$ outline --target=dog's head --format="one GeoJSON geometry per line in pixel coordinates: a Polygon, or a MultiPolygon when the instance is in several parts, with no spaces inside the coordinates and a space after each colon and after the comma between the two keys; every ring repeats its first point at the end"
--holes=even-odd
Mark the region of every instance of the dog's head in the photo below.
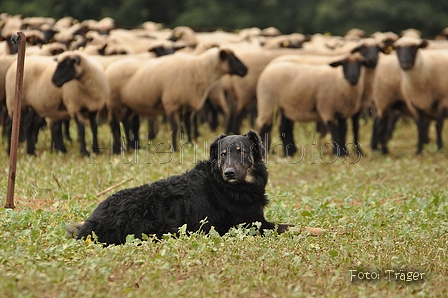
{"type": "Polygon", "coordinates": [[[252,172],[254,168],[257,164],[263,164],[262,158],[263,158],[265,151],[260,138],[258,134],[252,131],[250,131],[244,135],[221,135],[211,144],[210,151],[210,160],[217,163],[217,167],[221,171],[223,180],[229,183],[242,183],[240,182],[253,183],[257,179],[252,172]]]}

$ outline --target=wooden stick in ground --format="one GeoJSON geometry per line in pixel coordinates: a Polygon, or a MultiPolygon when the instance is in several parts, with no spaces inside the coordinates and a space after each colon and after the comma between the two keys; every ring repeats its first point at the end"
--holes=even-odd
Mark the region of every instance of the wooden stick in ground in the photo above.
{"type": "Polygon", "coordinates": [[[18,35],[16,35],[11,38],[13,42],[19,44],[18,48],[17,67],[16,80],[14,106],[12,124],[12,133],[10,142],[10,162],[8,178],[7,194],[5,208],[9,208],[14,209],[14,194],[16,173],[17,155],[20,126],[20,121],[22,101],[22,89],[23,83],[24,63],[26,43],[26,38],[24,32],[18,32],[18,35]]]}
{"type": "Polygon", "coordinates": [[[124,184],[133,179],[131,176],[130,178],[129,178],[118,183],[98,193],[97,194],[96,196],[98,197],[118,187],[124,184]]]}

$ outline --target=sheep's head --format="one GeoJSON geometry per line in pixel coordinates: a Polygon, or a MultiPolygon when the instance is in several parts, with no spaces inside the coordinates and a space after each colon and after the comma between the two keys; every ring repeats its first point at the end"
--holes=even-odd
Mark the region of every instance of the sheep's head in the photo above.
{"type": "Polygon", "coordinates": [[[223,61],[225,66],[226,64],[227,72],[228,74],[233,75],[237,75],[243,77],[247,74],[248,69],[247,68],[231,50],[227,49],[221,49],[219,52],[219,57],[222,63],[223,61]]]}
{"type": "Polygon", "coordinates": [[[80,63],[81,65],[81,58],[79,53],[71,52],[65,52],[58,57],[57,62],[57,66],[55,71],[52,77],[52,83],[58,87],[62,87],[66,83],[74,79],[78,79],[81,74],[80,63]]]}
{"type": "Polygon", "coordinates": [[[370,62],[358,53],[359,54],[351,54],[343,59],[338,61],[333,62],[328,65],[335,67],[342,66],[345,79],[353,86],[357,84],[361,73],[361,67],[366,65],[370,63],[370,62]]]}
{"type": "Polygon", "coordinates": [[[384,51],[383,48],[375,39],[371,38],[366,38],[361,41],[359,45],[352,50],[351,53],[355,53],[358,52],[370,62],[366,64],[367,69],[368,68],[375,68],[378,62],[378,56],[380,51],[384,51]]]}
{"type": "Polygon", "coordinates": [[[418,49],[427,47],[429,41],[410,37],[402,37],[396,41],[393,45],[394,49],[396,50],[398,59],[400,66],[403,70],[409,70],[413,68],[418,50],[418,49]]]}

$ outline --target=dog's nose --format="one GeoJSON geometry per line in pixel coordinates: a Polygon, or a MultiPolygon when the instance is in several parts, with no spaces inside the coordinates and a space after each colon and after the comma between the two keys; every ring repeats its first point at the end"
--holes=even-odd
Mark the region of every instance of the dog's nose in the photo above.
{"type": "Polygon", "coordinates": [[[234,176],[235,174],[235,169],[233,168],[227,168],[226,170],[225,168],[224,175],[228,178],[230,178],[234,176]]]}

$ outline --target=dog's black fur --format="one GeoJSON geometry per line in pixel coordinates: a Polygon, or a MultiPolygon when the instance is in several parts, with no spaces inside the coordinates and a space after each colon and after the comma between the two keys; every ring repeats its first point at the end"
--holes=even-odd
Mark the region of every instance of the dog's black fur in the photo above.
{"type": "MultiPolygon", "coordinates": [[[[264,152],[260,137],[254,131],[250,131],[246,134],[230,136],[221,135],[210,146],[210,159],[200,162],[191,170],[181,175],[170,177],[150,184],[123,190],[116,193],[101,202],[91,215],[79,228],[77,239],[85,238],[93,232],[97,235],[98,241],[107,245],[112,244],[121,244],[125,242],[127,235],[132,234],[137,238],[141,238],[143,234],[161,236],[167,233],[177,233],[179,228],[186,223],[188,232],[201,230],[207,233],[212,226],[221,235],[227,233],[231,227],[244,223],[250,225],[256,222],[261,223],[261,234],[266,229],[273,229],[277,226],[265,219],[263,209],[269,203],[264,190],[268,180],[268,173],[265,165],[262,160],[264,152]],[[205,224],[200,222],[206,218],[205,224]]],[[[288,230],[288,225],[277,225],[278,234],[288,230]]]]}

